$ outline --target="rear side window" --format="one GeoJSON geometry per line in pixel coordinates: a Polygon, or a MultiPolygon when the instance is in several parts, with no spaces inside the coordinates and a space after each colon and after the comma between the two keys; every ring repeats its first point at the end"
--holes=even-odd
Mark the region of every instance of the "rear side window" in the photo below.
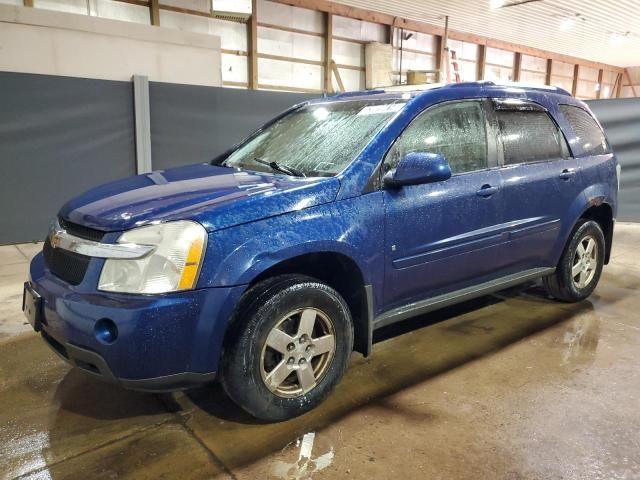
{"type": "Polygon", "coordinates": [[[563,145],[564,139],[560,137],[560,133],[556,125],[545,111],[511,110],[498,110],[496,113],[504,151],[504,164],[509,165],[554,159],[563,157],[563,145]]]}
{"type": "Polygon", "coordinates": [[[560,109],[571,125],[576,135],[576,143],[581,146],[585,155],[599,155],[609,153],[610,151],[607,141],[601,129],[589,113],[579,107],[567,105],[561,105],[560,109]]]}
{"type": "Polygon", "coordinates": [[[402,157],[408,153],[419,151],[442,154],[449,163],[453,174],[469,172],[488,168],[487,153],[487,143],[484,111],[480,102],[472,101],[446,103],[429,108],[414,119],[401,135],[385,157],[384,171],[395,168],[402,157]]]}

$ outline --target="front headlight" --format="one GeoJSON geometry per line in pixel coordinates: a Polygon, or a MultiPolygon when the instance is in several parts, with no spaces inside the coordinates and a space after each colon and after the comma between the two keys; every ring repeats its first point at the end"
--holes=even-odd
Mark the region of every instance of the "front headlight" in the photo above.
{"type": "Polygon", "coordinates": [[[149,294],[163,293],[194,288],[203,257],[207,231],[200,224],[191,221],[176,221],[141,227],[126,232],[120,236],[117,242],[121,244],[153,245],[154,249],[143,257],[135,259],[106,259],[99,280],[98,289],[104,291],[149,294]]]}

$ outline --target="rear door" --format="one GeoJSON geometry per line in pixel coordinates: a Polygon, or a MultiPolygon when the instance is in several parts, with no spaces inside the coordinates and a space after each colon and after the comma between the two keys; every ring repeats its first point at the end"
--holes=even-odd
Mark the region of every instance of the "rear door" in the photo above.
{"type": "Polygon", "coordinates": [[[555,251],[563,221],[567,221],[567,214],[572,204],[581,194],[580,174],[576,160],[570,157],[566,140],[551,115],[540,105],[525,101],[509,99],[493,101],[493,119],[498,133],[499,149],[505,206],[505,220],[508,224],[509,244],[501,253],[498,262],[505,274],[534,268],[552,266],[557,256],[555,251]]]}
{"type": "Polygon", "coordinates": [[[395,167],[402,156],[413,151],[423,151],[442,154],[449,161],[453,176],[445,181],[385,190],[385,303],[387,307],[433,296],[476,283],[493,273],[503,232],[495,230],[502,222],[503,201],[500,175],[497,169],[496,150],[493,137],[488,135],[483,99],[448,102],[431,107],[423,112],[406,128],[386,156],[383,165],[383,173],[395,167]]]}

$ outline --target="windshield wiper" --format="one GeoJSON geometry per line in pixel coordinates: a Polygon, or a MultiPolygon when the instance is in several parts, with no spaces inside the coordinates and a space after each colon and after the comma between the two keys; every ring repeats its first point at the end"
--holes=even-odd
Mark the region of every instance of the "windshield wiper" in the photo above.
{"type": "Polygon", "coordinates": [[[292,167],[281,165],[274,161],[267,161],[257,157],[254,157],[253,160],[258,163],[263,164],[268,166],[275,171],[278,171],[285,174],[298,177],[307,177],[304,173],[292,167]]]}

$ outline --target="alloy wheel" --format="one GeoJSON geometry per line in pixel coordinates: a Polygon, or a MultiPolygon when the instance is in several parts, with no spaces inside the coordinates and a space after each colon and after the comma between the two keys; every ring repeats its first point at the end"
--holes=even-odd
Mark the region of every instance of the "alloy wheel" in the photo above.
{"type": "Polygon", "coordinates": [[[282,397],[295,397],[306,394],[316,386],[326,373],[333,359],[336,348],[335,329],[329,317],[323,312],[315,308],[309,307],[290,311],[280,319],[268,334],[260,359],[261,377],[268,389],[275,394],[282,397]]]}
{"type": "Polygon", "coordinates": [[[576,288],[582,289],[588,286],[593,279],[597,270],[598,260],[598,246],[596,241],[592,236],[588,235],[581,239],[574,254],[571,273],[572,280],[576,288]]]}

